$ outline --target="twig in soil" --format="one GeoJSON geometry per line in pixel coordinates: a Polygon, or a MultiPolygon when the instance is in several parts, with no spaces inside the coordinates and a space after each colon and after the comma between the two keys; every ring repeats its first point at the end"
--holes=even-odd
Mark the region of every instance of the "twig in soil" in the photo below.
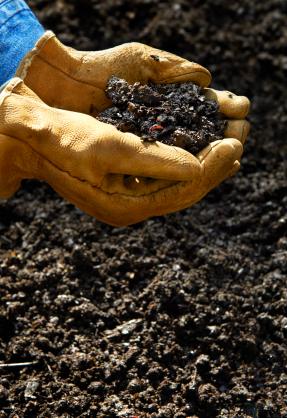
{"type": "Polygon", "coordinates": [[[0,238],[5,242],[9,243],[7,244],[12,244],[12,241],[6,237],[2,235],[0,238]]]}
{"type": "Polygon", "coordinates": [[[57,378],[56,380],[55,374],[54,374],[52,369],[46,360],[44,358],[44,362],[49,372],[52,377],[53,380],[55,380],[53,381],[57,383],[57,378]]]}
{"type": "Polygon", "coordinates": [[[0,368],[5,368],[22,367],[27,367],[35,365],[39,364],[38,363],[38,361],[33,361],[31,362],[15,363],[0,363],[0,368]]]}

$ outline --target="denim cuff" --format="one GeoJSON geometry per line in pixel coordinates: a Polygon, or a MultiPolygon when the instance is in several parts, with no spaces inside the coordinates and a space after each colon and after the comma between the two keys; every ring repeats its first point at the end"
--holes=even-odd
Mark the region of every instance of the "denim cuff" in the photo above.
{"type": "Polygon", "coordinates": [[[1,93],[9,83],[10,82],[10,78],[9,80],[3,83],[0,87],[0,95],[1,93]]]}
{"type": "Polygon", "coordinates": [[[24,57],[35,45],[38,40],[44,33],[44,29],[36,17],[26,3],[22,0],[0,0],[0,85],[6,82],[13,77],[21,61],[24,57]]]}

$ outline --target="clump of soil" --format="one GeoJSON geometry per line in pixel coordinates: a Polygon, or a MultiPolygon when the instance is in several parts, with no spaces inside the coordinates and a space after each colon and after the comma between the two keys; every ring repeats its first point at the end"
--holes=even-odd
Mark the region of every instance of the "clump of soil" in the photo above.
{"type": "Polygon", "coordinates": [[[226,123],[219,111],[219,106],[215,101],[209,100],[204,96],[202,88],[190,82],[178,84],[156,84],[150,83],[146,85],[137,82],[131,85],[124,80],[113,76],[108,82],[106,93],[114,106],[100,113],[98,117],[101,121],[115,125],[121,131],[134,133],[144,140],[153,141],[158,141],[183,148],[195,155],[210,143],[223,138],[226,123]]]}

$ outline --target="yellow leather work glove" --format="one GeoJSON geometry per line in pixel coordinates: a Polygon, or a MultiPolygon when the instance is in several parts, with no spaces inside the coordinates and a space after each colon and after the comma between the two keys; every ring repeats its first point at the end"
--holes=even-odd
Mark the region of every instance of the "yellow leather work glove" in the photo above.
{"type": "Polygon", "coordinates": [[[120,132],[113,126],[100,122],[91,116],[50,107],[44,103],[18,78],[13,78],[0,94],[0,198],[8,198],[19,188],[22,178],[34,178],[46,181],[61,195],[86,212],[111,225],[128,225],[145,219],[151,216],[160,215],[184,208],[199,200],[211,189],[238,169],[243,145],[236,139],[225,139],[217,141],[195,156],[182,149],[158,143],[146,143],[133,134],[120,132]]]}
{"type": "MultiPolygon", "coordinates": [[[[165,51],[159,50],[143,44],[135,42],[125,44],[112,48],[95,52],[77,51],[62,44],[51,31],[46,31],[35,46],[24,58],[20,64],[16,74],[46,103],[51,106],[97,116],[95,115],[110,105],[110,100],[106,97],[105,90],[108,81],[112,75],[125,79],[130,83],[138,81],[145,83],[151,81],[155,83],[171,83],[191,81],[203,87],[207,87],[211,81],[210,71],[200,65],[165,51]]],[[[237,96],[227,91],[218,91],[211,89],[207,89],[206,94],[209,98],[219,101],[220,110],[230,122],[225,135],[237,138],[243,143],[249,131],[249,124],[245,119],[249,111],[249,100],[243,96],[237,96]]]]}
{"type": "Polygon", "coordinates": [[[114,75],[124,79],[131,83],[138,81],[145,83],[149,81],[160,83],[192,81],[203,86],[209,85],[211,78],[209,71],[198,64],[191,62],[172,54],[152,48],[146,45],[138,43],[128,43],[107,50],[92,52],[81,52],[65,46],[61,43],[51,31],[47,31],[39,40],[33,49],[24,57],[15,75],[24,80],[26,85],[32,89],[43,101],[51,106],[80,112],[95,115],[106,108],[110,103],[105,94],[105,89],[109,78],[114,75]]]}
{"type": "MultiPolygon", "coordinates": [[[[198,64],[187,60],[170,53],[156,49],[140,43],[127,43],[110,49],[93,52],[81,52],[65,46],[58,40],[53,32],[47,31],[39,40],[33,49],[24,58],[20,64],[16,74],[46,103],[51,106],[94,115],[103,110],[111,104],[105,93],[105,88],[110,77],[114,75],[124,79],[131,83],[138,81],[144,83],[151,81],[155,83],[193,82],[205,88],[211,83],[211,76],[208,70],[198,64]]],[[[245,118],[249,110],[249,100],[243,96],[237,96],[227,91],[218,91],[211,89],[206,89],[206,95],[210,98],[218,101],[221,111],[229,121],[225,136],[237,138],[243,143],[248,135],[249,125],[245,118]]]]}

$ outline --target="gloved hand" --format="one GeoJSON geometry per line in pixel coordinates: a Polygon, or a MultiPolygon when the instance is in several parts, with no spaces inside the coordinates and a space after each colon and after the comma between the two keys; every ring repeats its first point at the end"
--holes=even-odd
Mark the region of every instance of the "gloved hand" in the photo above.
{"type": "Polygon", "coordinates": [[[192,81],[205,87],[210,83],[211,77],[209,71],[200,65],[166,52],[155,49],[141,43],[129,43],[105,50],[93,52],[81,52],[65,46],[61,43],[51,31],[47,31],[39,40],[33,49],[24,57],[15,75],[24,80],[26,85],[32,89],[43,101],[51,106],[93,115],[105,109],[110,103],[105,94],[105,89],[109,78],[113,75],[123,78],[130,83],[138,81],[145,83],[151,81],[158,83],[192,81]]]}
{"type": "Polygon", "coordinates": [[[159,143],[146,143],[133,134],[120,132],[113,126],[100,122],[89,115],[52,108],[45,104],[20,79],[16,78],[11,80],[0,95],[0,198],[8,198],[19,188],[22,178],[34,178],[47,181],[58,193],[88,213],[107,223],[114,225],[128,225],[145,219],[151,216],[160,215],[187,207],[199,200],[210,190],[238,169],[243,145],[236,139],[225,139],[216,142],[206,148],[195,157],[184,150],[159,143]]]}
{"type": "MultiPolygon", "coordinates": [[[[51,106],[95,115],[111,104],[105,93],[107,82],[112,75],[125,79],[130,83],[138,81],[144,83],[151,81],[155,83],[193,82],[205,88],[210,84],[211,76],[208,70],[198,64],[189,61],[170,53],[156,49],[140,43],[128,43],[107,50],[92,52],[81,52],[65,46],[58,40],[53,32],[47,31],[39,40],[32,51],[27,54],[19,65],[16,75],[23,79],[26,85],[32,89],[44,102],[51,106]]],[[[249,110],[249,100],[243,96],[237,96],[227,91],[220,92],[212,89],[206,89],[207,96],[218,101],[220,106],[220,111],[230,120],[224,136],[237,138],[243,143],[249,131],[249,123],[244,120],[249,110]]]]}

